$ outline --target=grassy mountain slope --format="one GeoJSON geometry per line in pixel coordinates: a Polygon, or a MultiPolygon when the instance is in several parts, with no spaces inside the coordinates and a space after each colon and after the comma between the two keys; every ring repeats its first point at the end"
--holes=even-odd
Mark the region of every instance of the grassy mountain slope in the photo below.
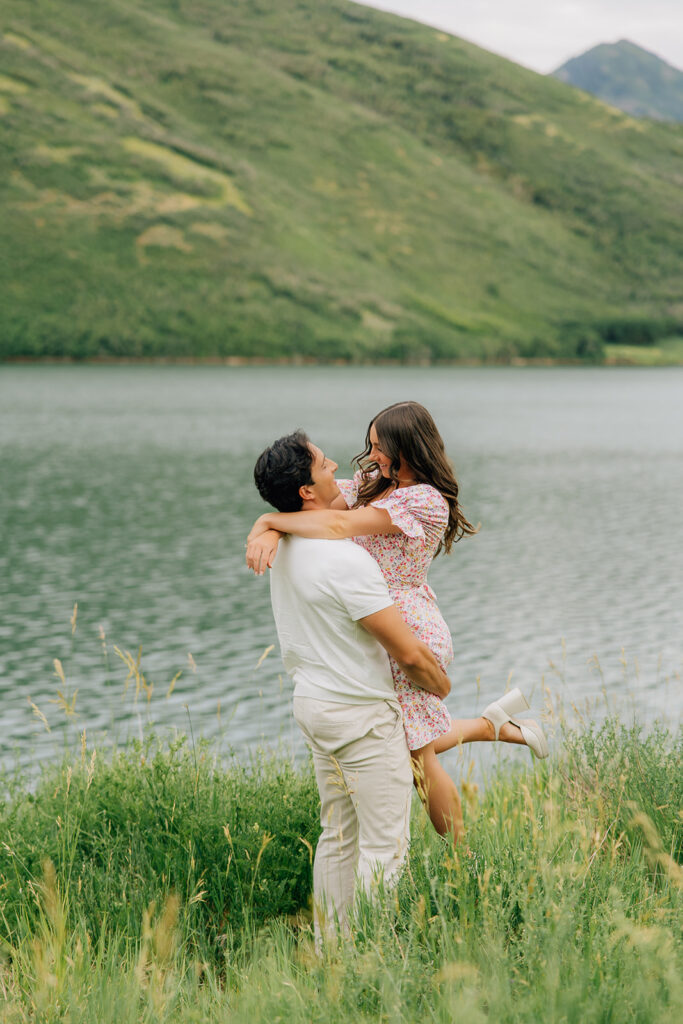
{"type": "Polygon", "coordinates": [[[430,28],[339,0],[198,0],[34,0],[6,0],[0,18],[1,252],[0,356],[231,355],[430,358],[599,353],[602,337],[644,340],[683,318],[680,273],[683,257],[680,193],[683,129],[634,121],[585,95],[430,28]]]}
{"type": "Polygon", "coordinates": [[[614,44],[601,44],[562,65],[552,74],[559,80],[584,90],[634,116],[683,122],[683,72],[646,50],[626,40],[622,40],[614,44]]]}

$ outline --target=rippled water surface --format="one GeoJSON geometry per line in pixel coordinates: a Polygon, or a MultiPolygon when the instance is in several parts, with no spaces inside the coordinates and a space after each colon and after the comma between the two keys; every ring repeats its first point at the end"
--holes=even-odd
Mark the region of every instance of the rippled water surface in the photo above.
{"type": "Polygon", "coordinates": [[[258,742],[294,738],[289,707],[290,687],[276,649],[256,668],[261,653],[276,641],[266,580],[253,578],[243,566],[245,534],[263,507],[251,479],[254,457],[276,436],[302,425],[347,474],[372,414],[391,402],[412,396],[432,410],[457,469],[465,511],[482,530],[433,564],[430,578],[454,637],[453,691],[448,702],[453,715],[470,715],[503,689],[510,674],[543,702],[543,683],[568,704],[607,696],[627,703],[640,719],[680,718],[683,626],[683,373],[680,369],[103,367],[0,367],[0,429],[2,545],[0,559],[0,758],[39,759],[64,741],[64,722],[71,733],[135,735],[147,720],[209,736],[220,732],[224,745],[242,753],[258,742]],[[142,654],[141,667],[154,690],[148,707],[144,690],[134,703],[134,684],[123,697],[126,670],[113,646],[142,654]],[[59,688],[69,701],[77,688],[76,718],[67,718],[56,702],[59,688]],[[54,730],[49,735],[26,701],[30,696],[54,730]],[[66,674],[66,691],[54,673],[53,658],[61,658],[66,674]],[[75,601],[79,607],[75,636],[68,621],[75,601]],[[106,633],[107,669],[98,627],[106,633]],[[172,677],[183,669],[169,698],[172,677]]]}

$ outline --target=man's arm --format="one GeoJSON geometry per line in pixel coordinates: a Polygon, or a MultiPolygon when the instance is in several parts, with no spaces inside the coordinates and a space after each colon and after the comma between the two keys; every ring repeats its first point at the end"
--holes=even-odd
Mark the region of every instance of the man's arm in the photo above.
{"type": "Polygon", "coordinates": [[[358,620],[360,624],[373,636],[397,662],[410,681],[419,687],[443,698],[449,694],[451,687],[450,680],[442,669],[430,648],[416,637],[404,621],[396,607],[392,606],[358,620]]]}

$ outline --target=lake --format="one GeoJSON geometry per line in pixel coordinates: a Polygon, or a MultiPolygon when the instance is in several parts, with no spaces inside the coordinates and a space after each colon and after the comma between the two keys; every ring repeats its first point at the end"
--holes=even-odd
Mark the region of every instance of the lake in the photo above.
{"type": "Polygon", "coordinates": [[[263,651],[276,642],[266,579],[250,576],[243,563],[246,532],[264,507],[252,483],[255,457],[274,438],[300,426],[341,465],[338,476],[348,475],[372,414],[394,401],[413,397],[431,409],[455,464],[464,511],[482,530],[435,561],[429,578],[454,637],[450,713],[472,716],[505,688],[507,679],[531,692],[539,709],[548,696],[597,719],[612,705],[646,725],[658,717],[680,721],[683,648],[683,369],[583,368],[80,366],[0,366],[0,430],[2,545],[0,557],[0,760],[30,766],[80,734],[121,739],[139,734],[149,720],[159,728],[221,737],[222,748],[244,756],[258,744],[300,746],[290,715],[290,685],[275,647],[258,666],[263,651]],[[124,689],[127,670],[113,647],[138,655],[151,694],[124,689]],[[59,706],[58,689],[69,705],[76,689],[75,718],[59,706]],[[27,698],[47,717],[50,733],[29,706],[27,698]],[[65,686],[55,674],[53,659],[63,662],[65,686]],[[79,607],[74,635],[70,621],[75,601],[79,607]]]}

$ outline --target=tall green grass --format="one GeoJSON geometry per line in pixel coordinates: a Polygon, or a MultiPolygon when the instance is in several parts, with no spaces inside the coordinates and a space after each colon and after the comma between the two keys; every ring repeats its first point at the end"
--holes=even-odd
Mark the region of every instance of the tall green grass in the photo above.
{"type": "Polygon", "coordinates": [[[316,789],[310,765],[295,765],[284,755],[261,755],[247,765],[221,762],[210,746],[178,741],[168,746],[152,738],[104,756],[84,746],[77,757],[44,767],[36,786],[8,785],[0,810],[0,1019],[4,1021],[144,1022],[193,1021],[477,1021],[674,1021],[683,1011],[681,930],[683,735],[656,726],[647,736],[610,718],[601,726],[562,730],[556,754],[548,761],[495,772],[481,790],[469,781],[462,785],[468,833],[456,850],[435,835],[418,804],[414,809],[409,861],[397,890],[358,904],[350,935],[315,954],[310,924],[311,852],[318,834],[316,789]]]}

